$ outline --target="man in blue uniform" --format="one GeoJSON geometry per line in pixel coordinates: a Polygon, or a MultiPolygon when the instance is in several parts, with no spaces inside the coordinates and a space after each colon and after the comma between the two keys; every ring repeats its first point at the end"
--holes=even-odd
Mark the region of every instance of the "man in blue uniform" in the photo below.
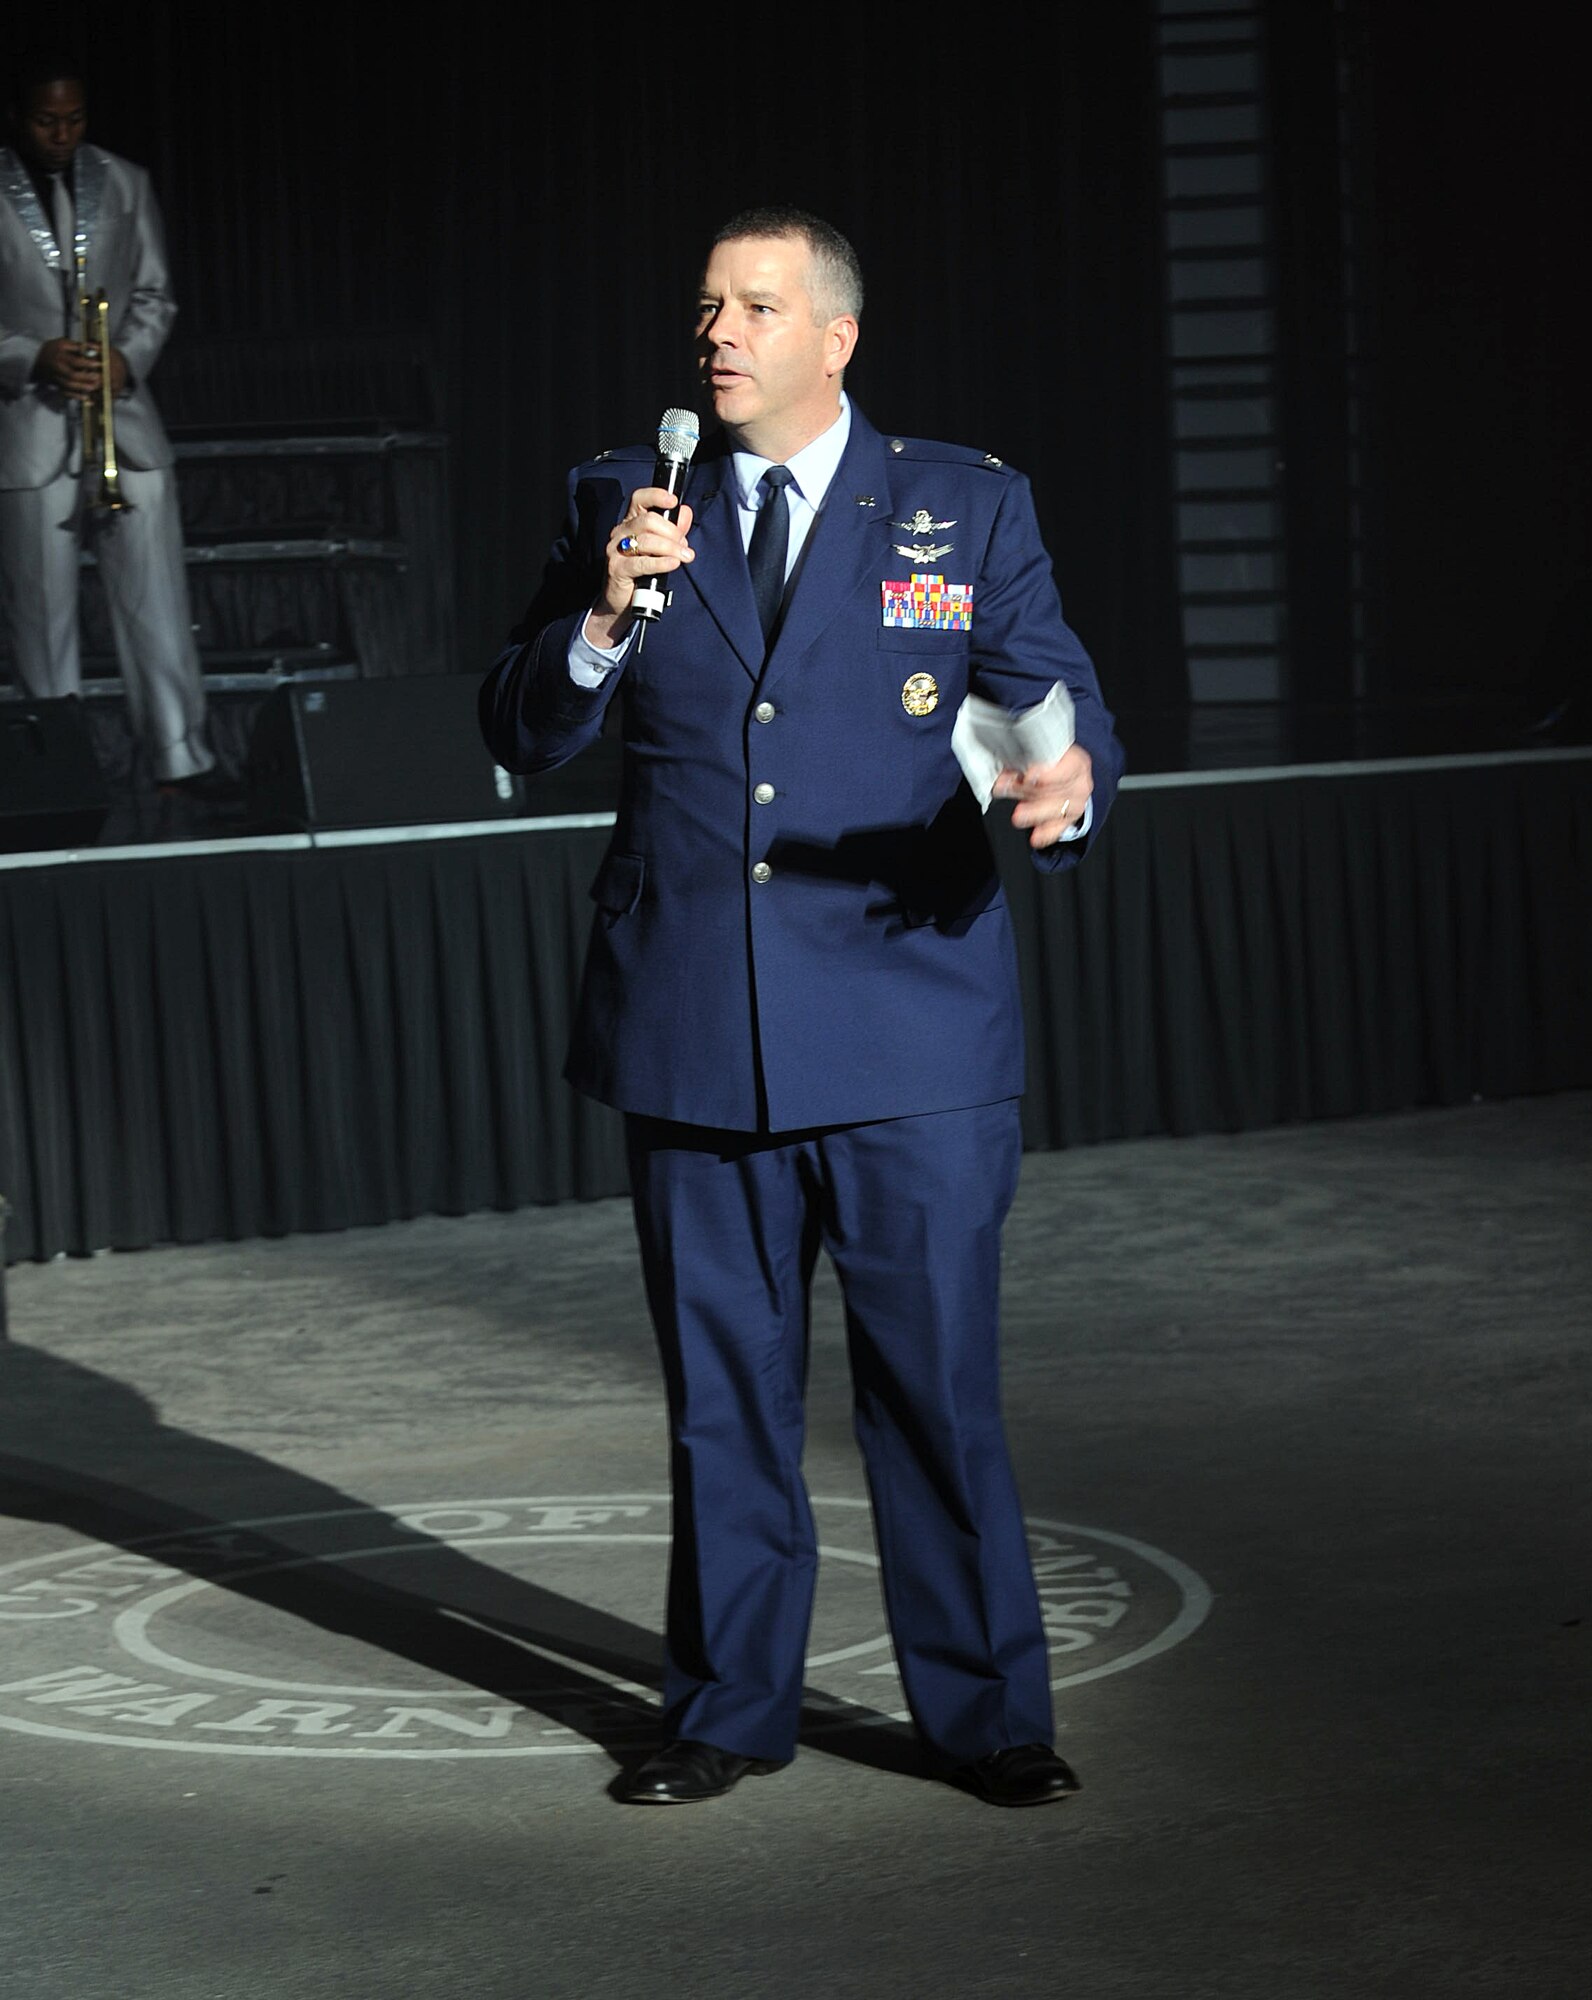
{"type": "Polygon", "coordinates": [[[1000,778],[1041,868],[1070,866],[1098,836],[1122,761],[1089,659],[1064,622],[1025,481],[993,456],[876,433],[842,392],[863,303],[856,255],[838,231],[795,209],[739,215],[719,233],[702,279],[697,328],[701,381],[719,429],[695,460],[677,522],[642,450],[612,453],[572,474],[568,519],[528,618],[482,688],[483,729],[499,762],[523,772],[554,767],[594,738],[610,701],[621,703],[625,775],[615,835],[592,892],[597,905],[569,1077],[625,1114],[638,1233],[668,1391],[674,1503],[663,1748],[615,1783],[621,1800],[667,1804],[711,1797],[794,1756],[817,1547],[800,1466],[808,1288],[819,1247],[831,1254],[844,1293],[856,1404],[896,1656],[915,1723],[939,1769],[991,1803],[1025,1806],[1067,1796],[1077,1779],[1054,1753],[1046,1644],[1000,1418],[996,1347],[999,1235],[1018,1177],[1022,1047],[1012,937],[979,811],[950,745],[958,705],[969,692],[1023,711],[1063,684],[1076,706],[1076,742],[1056,762],[1000,778]],[[638,580],[660,576],[673,588],[668,614],[640,640],[631,602],[638,580]]]}

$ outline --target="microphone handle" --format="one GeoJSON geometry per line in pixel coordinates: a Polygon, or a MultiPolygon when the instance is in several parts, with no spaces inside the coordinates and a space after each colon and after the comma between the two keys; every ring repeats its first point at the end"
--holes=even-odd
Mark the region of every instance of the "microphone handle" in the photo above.
{"type": "MultiPolygon", "coordinates": [[[[673,594],[663,575],[653,575],[637,580],[631,604],[632,615],[644,625],[659,620],[673,594]]],[[[653,484],[677,496],[682,491],[690,463],[688,459],[659,456],[655,462],[653,484]]],[[[673,509],[653,509],[671,522],[678,519],[679,507],[678,503],[673,509]]],[[[638,647],[644,635],[637,632],[638,647]]]]}

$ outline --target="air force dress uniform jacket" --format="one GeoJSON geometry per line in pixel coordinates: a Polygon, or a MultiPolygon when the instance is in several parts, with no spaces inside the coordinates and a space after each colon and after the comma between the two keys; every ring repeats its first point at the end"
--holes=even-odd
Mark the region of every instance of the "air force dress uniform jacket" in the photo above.
{"type": "Polygon", "coordinates": [[[627,1112],[733,1130],[782,1132],[950,1110],[1018,1096],[1024,1081],[1012,932],[980,815],[950,746],[957,708],[970,689],[1013,710],[1033,706],[1059,681],[1075,700],[1077,740],[1092,754],[1094,787],[1091,835],[1035,857],[1044,869],[1070,867],[1100,833],[1122,758],[1088,655],[1064,621],[1025,479],[996,459],[952,445],[880,436],[854,407],[848,446],[800,557],[767,660],[741,538],[731,459],[722,438],[705,445],[688,478],[695,561],[674,573],[668,613],[597,691],[571,682],[568,648],[601,584],[607,538],[635,486],[651,483],[652,452],[638,448],[607,454],[571,474],[567,520],[526,620],[482,687],[483,729],[505,767],[530,773],[564,763],[599,733],[609,703],[621,704],[624,776],[615,834],[592,891],[597,907],[568,1075],[576,1087],[627,1112]]]}

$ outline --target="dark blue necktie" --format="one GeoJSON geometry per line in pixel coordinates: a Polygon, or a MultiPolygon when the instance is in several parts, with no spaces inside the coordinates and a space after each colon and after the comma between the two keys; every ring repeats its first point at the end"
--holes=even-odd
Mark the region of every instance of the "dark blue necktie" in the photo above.
{"type": "Polygon", "coordinates": [[[769,642],[778,618],[784,592],[789,533],[789,509],[783,490],[793,483],[793,475],[785,465],[775,465],[766,470],[759,483],[761,498],[748,550],[748,557],[753,589],[765,642],[769,642]]]}

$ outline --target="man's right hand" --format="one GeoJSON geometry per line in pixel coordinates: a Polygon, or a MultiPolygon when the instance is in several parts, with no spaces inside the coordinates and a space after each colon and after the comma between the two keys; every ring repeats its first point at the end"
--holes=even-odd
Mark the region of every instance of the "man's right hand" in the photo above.
{"type": "Polygon", "coordinates": [[[85,400],[98,394],[100,389],[100,366],[97,348],[59,336],[45,342],[36,355],[32,372],[35,379],[52,385],[74,399],[85,400]]]}
{"type": "Polygon", "coordinates": [[[590,643],[606,651],[621,642],[631,622],[630,609],[636,583],[642,577],[668,573],[695,559],[687,538],[694,517],[692,509],[663,488],[641,488],[631,494],[627,512],[609,535],[605,581],[586,621],[585,636],[590,643]],[[679,521],[670,522],[663,511],[680,504],[679,521]]]}

